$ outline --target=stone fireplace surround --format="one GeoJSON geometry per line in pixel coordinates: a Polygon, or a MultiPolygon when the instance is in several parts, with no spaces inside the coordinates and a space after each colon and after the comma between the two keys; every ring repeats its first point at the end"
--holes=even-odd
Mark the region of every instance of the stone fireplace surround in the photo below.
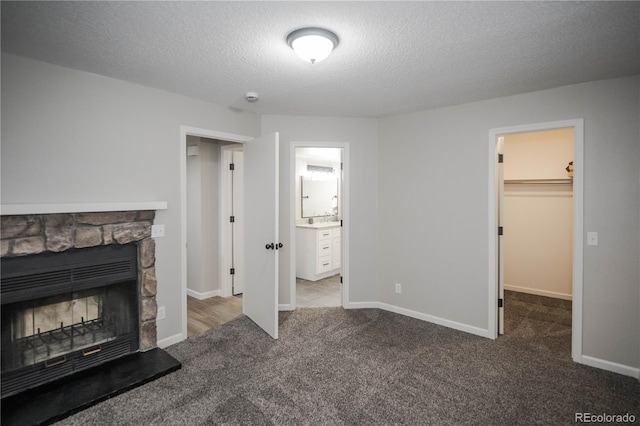
{"type": "Polygon", "coordinates": [[[136,243],[138,252],[138,276],[140,303],[139,309],[140,315],[139,329],[140,343],[139,351],[146,351],[157,347],[156,314],[157,310],[156,295],[157,284],[155,270],[155,243],[151,236],[151,226],[155,217],[155,211],[145,210],[127,211],[24,215],[2,215],[1,220],[1,257],[9,257],[33,255],[48,252],[61,252],[73,248],[79,249],[104,245],[136,243]]]}
{"type": "Polygon", "coordinates": [[[180,369],[182,364],[157,346],[156,316],[157,308],[156,302],[155,243],[151,236],[151,229],[155,216],[155,211],[168,208],[166,202],[129,203],[12,205],[1,205],[1,257],[12,257],[116,244],[137,244],[139,307],[139,351],[78,374],[2,399],[1,421],[2,425],[50,424],[102,401],[180,369]]]}

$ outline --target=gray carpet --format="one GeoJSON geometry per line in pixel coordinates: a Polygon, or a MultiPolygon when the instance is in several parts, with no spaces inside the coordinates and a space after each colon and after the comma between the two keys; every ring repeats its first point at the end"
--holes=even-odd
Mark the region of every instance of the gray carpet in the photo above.
{"type": "Polygon", "coordinates": [[[402,424],[462,424],[485,425],[574,424],[574,412],[640,415],[640,383],[635,379],[573,363],[570,357],[570,307],[520,299],[509,293],[506,297],[508,334],[494,341],[380,310],[344,310],[340,308],[306,308],[280,314],[280,340],[273,341],[244,316],[168,348],[168,352],[183,363],[183,369],[63,420],[60,425],[205,425],[224,424],[277,425],[332,424],[359,425],[402,424]]]}

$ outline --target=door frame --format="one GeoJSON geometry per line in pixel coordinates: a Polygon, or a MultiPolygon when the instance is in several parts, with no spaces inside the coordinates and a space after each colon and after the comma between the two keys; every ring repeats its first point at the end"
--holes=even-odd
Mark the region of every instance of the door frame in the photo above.
{"type": "MultiPolygon", "coordinates": [[[[232,266],[230,256],[226,256],[232,249],[232,245],[230,228],[224,218],[229,217],[233,207],[231,197],[233,190],[231,176],[232,171],[226,168],[226,164],[230,164],[233,152],[243,150],[242,145],[234,144],[220,146],[221,171],[220,180],[221,185],[220,192],[220,230],[219,228],[221,261],[220,273],[220,292],[222,297],[229,297],[233,295],[232,282],[231,276],[228,272],[232,266]]],[[[244,248],[242,239],[234,239],[233,244],[239,245],[241,250],[244,248]]]]}
{"type": "Polygon", "coordinates": [[[186,248],[187,242],[187,155],[187,136],[202,137],[222,141],[240,143],[245,143],[255,139],[252,137],[223,132],[180,125],[180,138],[179,143],[180,157],[180,254],[181,258],[180,263],[181,309],[182,309],[181,322],[181,334],[179,339],[173,340],[172,338],[171,344],[187,339],[188,334],[187,329],[187,252],[186,248]]]}
{"type": "Polygon", "coordinates": [[[575,362],[582,363],[582,328],[583,298],[583,253],[584,203],[583,199],[584,177],[584,119],[578,119],[529,124],[517,126],[489,129],[489,154],[488,163],[489,167],[488,192],[489,196],[488,211],[489,260],[488,277],[488,325],[489,337],[495,339],[498,334],[498,308],[497,304],[499,287],[497,270],[498,266],[498,216],[497,211],[498,195],[498,182],[497,167],[498,161],[497,150],[498,136],[507,134],[532,132],[564,128],[572,128],[574,140],[573,216],[572,303],[572,357],[575,362]]]}
{"type": "Polygon", "coordinates": [[[349,205],[350,183],[349,166],[349,142],[299,142],[293,141],[290,143],[289,198],[290,213],[289,234],[290,238],[289,245],[291,247],[289,259],[290,259],[290,274],[289,293],[290,301],[289,305],[280,305],[280,310],[296,310],[296,201],[295,197],[296,193],[295,187],[296,183],[295,171],[296,155],[296,148],[341,148],[343,154],[342,161],[343,165],[342,176],[342,214],[341,249],[342,307],[346,309],[349,305],[349,248],[350,244],[349,235],[350,226],[349,205]]]}

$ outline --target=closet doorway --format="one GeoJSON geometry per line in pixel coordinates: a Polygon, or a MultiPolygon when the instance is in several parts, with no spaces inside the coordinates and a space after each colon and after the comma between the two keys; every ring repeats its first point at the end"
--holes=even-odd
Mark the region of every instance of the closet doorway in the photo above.
{"type": "Polygon", "coordinates": [[[582,283],[582,120],[508,129],[501,129],[492,132],[495,158],[495,194],[496,252],[497,321],[496,333],[554,341],[577,360],[581,351],[582,283]]]}
{"type": "Polygon", "coordinates": [[[504,189],[501,199],[503,203],[503,228],[509,232],[503,232],[504,266],[504,332],[519,333],[527,332],[542,335],[571,335],[573,200],[573,174],[572,170],[573,154],[573,128],[565,128],[542,131],[508,134],[500,137],[504,145],[503,150],[504,189]]]}
{"type": "Polygon", "coordinates": [[[293,188],[295,209],[292,240],[295,240],[295,254],[292,268],[295,272],[291,295],[296,307],[332,307],[343,306],[343,292],[344,214],[344,148],[327,146],[296,146],[293,150],[294,159],[293,188]]]}

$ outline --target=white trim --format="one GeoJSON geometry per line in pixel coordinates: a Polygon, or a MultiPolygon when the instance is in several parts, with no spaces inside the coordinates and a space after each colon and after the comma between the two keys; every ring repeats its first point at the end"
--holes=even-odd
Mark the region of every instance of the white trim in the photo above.
{"type": "MultiPolygon", "coordinates": [[[[256,139],[252,137],[234,134],[216,131],[186,126],[181,126],[181,134],[212,139],[215,139],[221,141],[244,143],[256,139]]],[[[186,155],[186,137],[185,139],[185,157],[186,155]]]]}
{"type": "Polygon", "coordinates": [[[169,204],[165,201],[156,201],[154,202],[115,202],[93,203],[54,203],[32,204],[2,204],[0,207],[0,214],[5,215],[44,214],[73,213],[98,212],[125,211],[150,210],[166,210],[169,204]]]}
{"type": "Polygon", "coordinates": [[[180,333],[160,340],[157,342],[157,346],[162,349],[182,341],[185,339],[186,334],[180,333]]]}
{"type": "MultiPolygon", "coordinates": [[[[187,262],[187,253],[186,249],[187,239],[187,167],[186,163],[187,135],[193,136],[202,137],[231,142],[244,143],[254,139],[253,137],[238,135],[186,126],[180,126],[179,154],[180,168],[180,243],[181,261],[180,265],[181,305],[182,312],[181,325],[182,334],[173,336],[187,336],[187,262]]],[[[180,337],[175,343],[182,340],[187,337],[180,337]]]]}
{"type": "Polygon", "coordinates": [[[583,355],[580,362],[585,365],[605,370],[632,377],[640,380],[640,368],[633,367],[589,356],[583,355]]]}
{"type": "Polygon", "coordinates": [[[295,304],[279,304],[278,306],[278,310],[281,311],[291,311],[295,310],[295,304]]]}
{"type": "Polygon", "coordinates": [[[379,309],[418,319],[431,323],[443,326],[483,337],[490,337],[489,330],[449,320],[411,310],[380,302],[352,302],[345,306],[346,309],[379,309]]]}
{"type": "Polygon", "coordinates": [[[584,201],[584,122],[581,118],[580,120],[573,120],[574,124],[574,177],[573,190],[574,194],[573,205],[573,268],[572,273],[573,277],[572,300],[572,356],[575,361],[582,358],[583,344],[582,340],[583,332],[583,275],[584,201]]]}
{"type": "Polygon", "coordinates": [[[368,302],[350,302],[349,304],[345,305],[344,304],[344,309],[381,309],[385,310],[381,307],[382,303],[383,302],[375,302],[372,301],[368,302]]]}
{"type": "Polygon", "coordinates": [[[290,304],[295,311],[296,306],[296,225],[295,174],[296,148],[301,147],[336,148],[342,148],[343,177],[342,186],[342,210],[341,215],[343,223],[341,234],[341,253],[342,257],[340,270],[342,278],[342,307],[349,306],[349,254],[350,240],[349,236],[350,226],[349,201],[350,192],[349,188],[350,184],[350,167],[349,142],[299,142],[292,141],[290,144],[289,205],[290,221],[289,219],[290,238],[289,242],[290,252],[290,304]]]}
{"type": "Polygon", "coordinates": [[[187,295],[195,298],[198,300],[204,300],[213,297],[217,297],[221,295],[221,290],[214,290],[201,293],[191,289],[187,288],[187,295]]]}
{"type": "Polygon", "coordinates": [[[509,191],[509,192],[505,191],[504,196],[507,197],[525,197],[529,198],[540,197],[569,198],[573,197],[573,191],[544,192],[528,192],[524,191],[520,192],[509,191]]]}
{"type": "Polygon", "coordinates": [[[232,290],[231,276],[229,272],[231,267],[231,262],[228,255],[230,250],[230,235],[229,222],[223,218],[230,217],[230,209],[228,200],[230,183],[229,174],[231,172],[226,165],[230,163],[229,158],[231,156],[230,152],[225,149],[226,145],[219,146],[220,152],[219,181],[219,194],[218,205],[219,213],[218,234],[220,237],[218,241],[219,259],[219,272],[220,294],[223,298],[231,296],[232,290]]]}
{"type": "Polygon", "coordinates": [[[221,293],[222,297],[228,297],[232,296],[232,279],[229,272],[231,267],[231,259],[228,255],[231,250],[231,235],[229,223],[224,218],[230,216],[231,209],[230,200],[231,184],[230,171],[226,165],[231,163],[232,152],[238,148],[232,145],[222,145],[220,148],[220,167],[219,210],[220,217],[219,230],[219,252],[221,256],[220,261],[220,275],[221,293]]]}
{"type": "Polygon", "coordinates": [[[570,294],[563,293],[538,289],[525,287],[515,286],[504,284],[504,289],[507,290],[524,293],[536,295],[562,299],[567,300],[572,300],[572,295],[570,294]]]}
{"type": "Polygon", "coordinates": [[[489,133],[488,174],[488,239],[489,243],[488,252],[489,256],[488,263],[488,333],[491,338],[497,338],[497,296],[498,292],[497,273],[497,214],[496,161],[496,142],[499,135],[547,130],[562,128],[574,128],[574,166],[573,189],[573,256],[572,317],[572,357],[575,362],[582,362],[582,325],[583,303],[583,209],[584,155],[584,119],[579,119],[568,120],[490,129],[489,133]]]}
{"type": "Polygon", "coordinates": [[[488,173],[488,251],[488,327],[489,337],[493,339],[497,338],[499,330],[498,324],[499,318],[499,310],[496,302],[499,298],[500,287],[498,281],[498,268],[499,264],[498,241],[498,235],[497,230],[499,225],[498,210],[497,205],[499,197],[498,191],[499,179],[496,162],[498,154],[498,132],[490,130],[489,137],[488,164],[489,164],[488,173]]]}

